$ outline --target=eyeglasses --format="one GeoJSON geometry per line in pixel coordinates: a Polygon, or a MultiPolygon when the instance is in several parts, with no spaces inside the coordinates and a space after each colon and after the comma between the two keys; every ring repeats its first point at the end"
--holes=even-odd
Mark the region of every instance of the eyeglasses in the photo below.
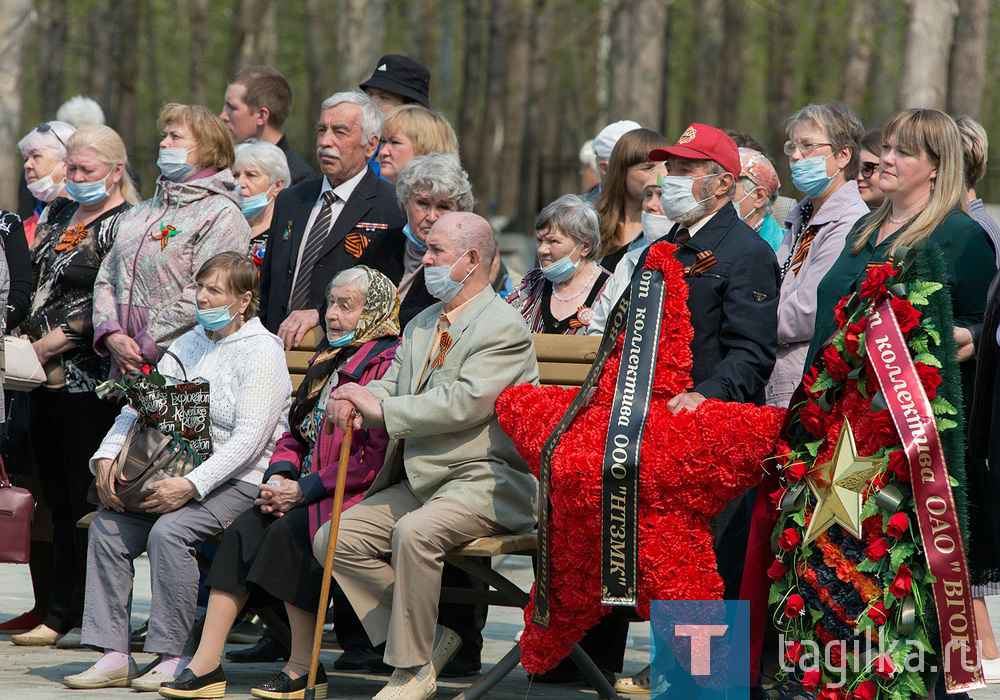
{"type": "Polygon", "coordinates": [[[877,169],[879,164],[876,162],[862,162],[860,171],[861,177],[867,179],[871,177],[877,169]]]}
{"type": "Polygon", "coordinates": [[[783,149],[784,153],[789,156],[793,155],[797,148],[803,156],[807,156],[820,146],[828,146],[832,147],[833,144],[829,143],[805,141],[797,142],[790,140],[784,143],[783,149]]]}
{"type": "Polygon", "coordinates": [[[50,133],[57,138],[64,148],[67,148],[65,142],[61,138],[56,131],[52,126],[51,123],[46,122],[38,125],[35,130],[40,133],[50,133]]]}

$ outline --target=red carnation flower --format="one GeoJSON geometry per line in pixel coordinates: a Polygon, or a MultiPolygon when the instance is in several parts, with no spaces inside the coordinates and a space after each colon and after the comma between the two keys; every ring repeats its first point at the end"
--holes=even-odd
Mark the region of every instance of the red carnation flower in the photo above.
{"type": "Polygon", "coordinates": [[[906,335],[919,324],[921,314],[915,308],[908,300],[893,297],[890,301],[893,313],[896,317],[902,333],[906,335]]]}
{"type": "Polygon", "coordinates": [[[802,688],[806,691],[811,693],[816,691],[819,686],[821,678],[819,669],[810,669],[804,673],[802,681],[802,688]]]}
{"type": "Polygon", "coordinates": [[[874,681],[867,680],[860,683],[858,687],[853,692],[851,696],[851,700],[873,700],[877,697],[878,687],[874,681]]]}
{"type": "Polygon", "coordinates": [[[887,621],[888,615],[883,603],[880,601],[874,604],[868,609],[867,614],[874,624],[881,626],[887,621]]]}
{"type": "Polygon", "coordinates": [[[892,660],[888,654],[882,654],[875,661],[874,668],[877,674],[884,679],[888,680],[892,678],[896,671],[892,660]]]}
{"type": "Polygon", "coordinates": [[[787,481],[795,483],[801,480],[805,475],[808,468],[806,464],[801,461],[796,461],[784,469],[783,473],[787,481]]]}
{"type": "Polygon", "coordinates": [[[912,587],[912,572],[904,565],[901,564],[889,588],[890,592],[897,598],[901,598],[908,594],[912,587]]]}
{"type": "Polygon", "coordinates": [[[775,560],[769,568],[767,572],[768,576],[773,580],[778,580],[782,578],[787,574],[789,567],[784,564],[780,558],[776,558],[775,560]]]}
{"type": "Polygon", "coordinates": [[[867,273],[866,278],[861,287],[860,294],[862,297],[872,299],[878,302],[885,298],[887,294],[885,287],[890,277],[894,276],[897,272],[889,262],[881,266],[871,268],[867,273]]]}
{"type": "Polygon", "coordinates": [[[920,381],[929,400],[933,400],[937,395],[937,391],[942,382],[942,378],[938,369],[926,364],[922,362],[916,362],[915,367],[920,381]]]}
{"type": "Polygon", "coordinates": [[[888,541],[884,538],[879,538],[870,544],[865,550],[865,554],[868,560],[872,562],[876,562],[883,558],[889,551],[888,541]]]}
{"type": "Polygon", "coordinates": [[[662,241],[651,246],[645,260],[644,265],[644,269],[654,269],[665,270],[669,262],[673,260],[673,253],[676,248],[675,245],[666,241],[662,241]]]}
{"type": "Polygon", "coordinates": [[[790,551],[795,548],[802,538],[800,534],[795,528],[786,528],[779,537],[778,546],[785,551],[790,551]]]}
{"type": "Polygon", "coordinates": [[[887,470],[895,475],[897,479],[903,482],[909,482],[911,478],[910,473],[910,466],[903,450],[895,450],[889,454],[889,458],[887,470]]]}
{"type": "Polygon", "coordinates": [[[909,523],[908,516],[903,512],[898,512],[889,518],[886,528],[886,534],[894,538],[898,539],[902,537],[909,527],[909,523]]]}
{"type": "Polygon", "coordinates": [[[784,658],[789,664],[794,665],[798,663],[803,652],[803,646],[799,641],[787,642],[787,647],[784,656],[784,658]]]}
{"type": "Polygon", "coordinates": [[[785,604],[784,613],[786,617],[797,617],[802,614],[804,607],[804,599],[798,594],[791,594],[788,598],[785,604]]]}
{"type": "Polygon", "coordinates": [[[851,369],[835,347],[832,344],[825,349],[823,356],[824,367],[837,382],[845,380],[851,369]]]}

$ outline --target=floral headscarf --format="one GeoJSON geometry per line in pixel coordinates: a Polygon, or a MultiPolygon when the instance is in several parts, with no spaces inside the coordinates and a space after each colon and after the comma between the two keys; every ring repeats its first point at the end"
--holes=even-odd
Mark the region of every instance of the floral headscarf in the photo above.
{"type": "Polygon", "coordinates": [[[323,342],[319,351],[312,360],[297,391],[290,411],[289,422],[294,431],[309,416],[319,399],[321,391],[332,373],[362,346],[370,341],[381,338],[398,336],[400,332],[399,320],[400,298],[395,285],[382,273],[363,265],[355,266],[366,271],[370,281],[362,312],[355,330],[354,340],[346,347],[334,348],[323,342]]]}

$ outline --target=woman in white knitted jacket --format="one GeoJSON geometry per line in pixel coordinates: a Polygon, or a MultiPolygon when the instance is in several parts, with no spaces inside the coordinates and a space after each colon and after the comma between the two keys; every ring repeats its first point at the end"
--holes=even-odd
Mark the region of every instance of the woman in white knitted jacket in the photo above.
{"type": "Polygon", "coordinates": [[[108,477],[113,462],[138,414],[130,408],[124,408],[91,461],[103,509],[90,526],[85,605],[82,644],[104,650],[104,657],[84,672],[65,677],[66,686],[77,688],[128,686],[141,690],[156,690],[161,682],[173,679],[186,665],[196,646],[192,635],[199,577],[192,545],[218,533],[253,504],[276,440],[287,428],[291,384],[280,339],[266,330],[254,315],[259,303],[257,270],[243,253],[229,252],[211,257],[197,273],[197,326],[176,340],[160,362],[157,369],[171,383],[181,382],[186,377],[210,382],[209,417],[213,454],[184,477],[168,477],[151,485],[156,491],[141,505],[147,513],[126,512],[108,477]],[[129,652],[129,617],[133,579],[132,561],[147,550],[150,558],[152,595],[145,651],[163,655],[159,663],[139,678],[129,652]]]}

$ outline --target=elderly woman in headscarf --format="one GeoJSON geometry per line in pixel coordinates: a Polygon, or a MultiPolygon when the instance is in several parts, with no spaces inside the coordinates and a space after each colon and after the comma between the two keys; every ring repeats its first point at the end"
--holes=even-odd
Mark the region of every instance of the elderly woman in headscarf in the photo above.
{"type": "MultiPolygon", "coordinates": [[[[337,274],[328,286],[326,316],[327,339],[312,361],[301,384],[296,391],[289,418],[290,429],[278,440],[256,506],[239,517],[226,530],[206,582],[211,591],[203,632],[196,655],[177,679],[159,686],[162,696],[182,698],[221,697],[226,685],[220,662],[229,629],[249,598],[262,603],[277,600],[284,602],[291,628],[291,655],[279,675],[253,688],[259,697],[286,697],[305,688],[323,568],[312,556],[312,539],[319,527],[331,519],[342,432],[324,429],[327,399],[336,387],[352,382],[364,385],[382,376],[390,366],[399,341],[399,295],[393,283],[381,273],[360,265],[337,274]]],[[[383,428],[354,431],[343,506],[344,510],[360,500],[382,465],[389,437],[383,428]]],[[[320,666],[316,698],[325,697],[326,675],[320,666]]]]}

